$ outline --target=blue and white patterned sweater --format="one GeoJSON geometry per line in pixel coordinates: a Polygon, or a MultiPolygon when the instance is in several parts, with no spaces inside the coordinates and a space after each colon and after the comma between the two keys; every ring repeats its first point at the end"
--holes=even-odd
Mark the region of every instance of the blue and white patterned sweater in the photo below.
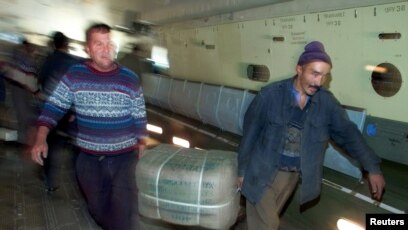
{"type": "Polygon", "coordinates": [[[131,150],[135,148],[139,139],[147,136],[146,124],[147,122],[145,105],[139,77],[129,69],[119,65],[115,70],[108,72],[101,72],[90,66],[87,61],[83,64],[78,64],[71,67],[65,75],[45,104],[37,123],[38,126],[45,126],[51,129],[55,127],[58,122],[71,106],[74,106],[77,126],[76,144],[84,151],[93,154],[120,154],[131,150]]]}

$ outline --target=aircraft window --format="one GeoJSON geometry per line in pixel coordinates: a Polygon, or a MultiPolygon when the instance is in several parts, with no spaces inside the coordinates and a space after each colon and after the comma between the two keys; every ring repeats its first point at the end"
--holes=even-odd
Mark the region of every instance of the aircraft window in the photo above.
{"type": "Polygon", "coordinates": [[[398,92],[401,87],[402,81],[400,72],[397,67],[390,63],[381,63],[374,68],[372,72],[371,78],[371,82],[374,89],[377,93],[378,94],[385,97],[389,97],[393,96],[398,92]]]}
{"type": "Polygon", "coordinates": [[[22,41],[24,37],[22,35],[18,34],[11,33],[5,32],[0,32],[0,40],[2,40],[10,42],[17,44],[21,43],[21,41],[22,41]]]}
{"type": "Polygon", "coordinates": [[[166,48],[157,46],[153,46],[152,48],[151,55],[151,59],[154,63],[155,66],[159,68],[163,68],[165,69],[169,68],[168,54],[168,50],[166,48]]]}
{"type": "Polygon", "coordinates": [[[270,74],[268,67],[265,65],[254,65],[250,64],[247,68],[247,77],[252,80],[257,81],[266,82],[269,80],[270,74]]]}

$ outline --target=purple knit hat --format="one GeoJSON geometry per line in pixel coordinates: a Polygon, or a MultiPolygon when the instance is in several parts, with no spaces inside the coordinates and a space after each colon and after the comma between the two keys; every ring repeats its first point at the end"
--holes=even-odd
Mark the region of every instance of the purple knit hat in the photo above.
{"type": "Polygon", "coordinates": [[[332,65],[331,59],[329,56],[325,51],[324,47],[322,43],[318,41],[312,41],[305,46],[305,50],[300,56],[297,65],[302,65],[307,64],[314,61],[322,61],[328,63],[331,67],[332,65]]]}

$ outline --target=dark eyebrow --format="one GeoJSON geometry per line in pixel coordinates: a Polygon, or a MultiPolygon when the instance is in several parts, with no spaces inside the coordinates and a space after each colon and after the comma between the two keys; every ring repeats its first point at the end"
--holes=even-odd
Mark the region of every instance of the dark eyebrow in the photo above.
{"type": "Polygon", "coordinates": [[[323,73],[316,70],[311,71],[314,73],[312,74],[323,74],[323,73]]]}

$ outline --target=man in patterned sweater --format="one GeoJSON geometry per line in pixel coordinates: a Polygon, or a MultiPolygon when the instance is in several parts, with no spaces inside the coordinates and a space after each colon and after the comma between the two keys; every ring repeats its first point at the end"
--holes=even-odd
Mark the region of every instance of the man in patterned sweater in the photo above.
{"type": "Polygon", "coordinates": [[[77,124],[77,132],[76,143],[80,150],[76,165],[76,172],[80,186],[84,193],[90,213],[98,224],[104,229],[135,229],[137,221],[137,208],[135,175],[135,167],[138,157],[134,156],[135,151],[140,157],[143,152],[147,135],[145,106],[139,77],[130,70],[114,62],[115,47],[110,37],[110,27],[105,24],[94,24],[86,32],[86,50],[90,57],[88,61],[73,66],[69,69],[45,104],[37,123],[38,128],[35,142],[31,150],[32,160],[43,166],[43,158],[47,157],[48,147],[46,141],[49,131],[55,127],[58,122],[69,109],[74,105],[77,124]]]}

